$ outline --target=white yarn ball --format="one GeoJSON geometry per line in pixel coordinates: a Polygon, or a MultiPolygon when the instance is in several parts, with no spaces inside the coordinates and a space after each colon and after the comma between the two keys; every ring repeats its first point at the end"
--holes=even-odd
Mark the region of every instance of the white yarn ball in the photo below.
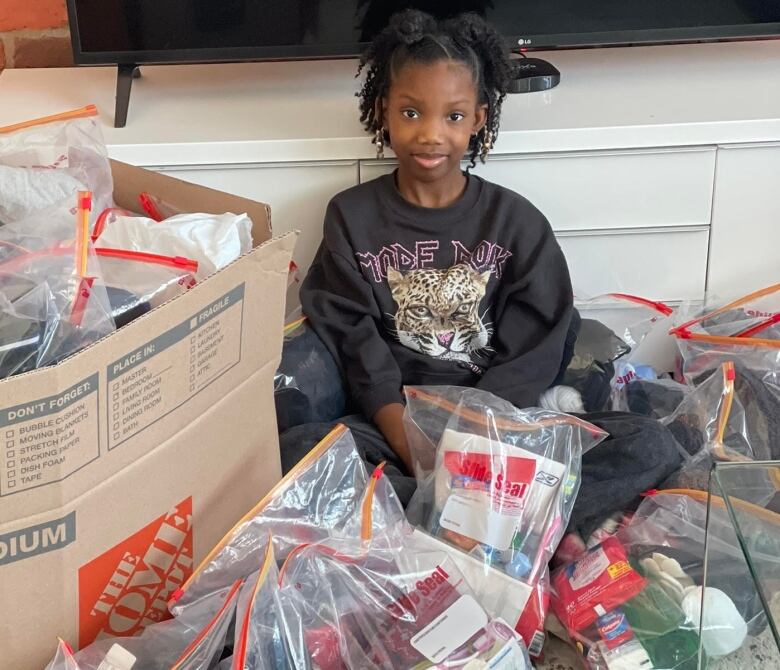
{"type": "Polygon", "coordinates": [[[585,413],[582,397],[578,390],[572,387],[560,385],[551,388],[544,392],[540,397],[539,402],[541,407],[548,410],[566,413],[585,413]]]}

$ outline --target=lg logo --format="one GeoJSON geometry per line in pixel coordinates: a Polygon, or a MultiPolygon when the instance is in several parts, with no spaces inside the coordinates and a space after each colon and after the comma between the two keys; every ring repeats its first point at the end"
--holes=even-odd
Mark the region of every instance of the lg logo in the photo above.
{"type": "Polygon", "coordinates": [[[518,45],[528,45],[532,44],[532,40],[531,39],[527,39],[522,38],[518,39],[518,45]]]}

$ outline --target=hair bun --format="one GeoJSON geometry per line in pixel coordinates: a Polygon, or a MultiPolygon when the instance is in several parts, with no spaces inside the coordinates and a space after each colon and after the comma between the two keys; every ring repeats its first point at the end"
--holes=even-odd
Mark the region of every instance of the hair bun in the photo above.
{"type": "Polygon", "coordinates": [[[482,17],[474,13],[463,14],[458,20],[452,21],[451,28],[459,40],[468,44],[478,44],[485,40],[489,31],[489,27],[482,17]]]}
{"type": "Polygon", "coordinates": [[[429,14],[416,10],[406,10],[396,15],[393,19],[393,24],[400,41],[407,45],[411,45],[419,42],[423,39],[425,35],[434,32],[436,28],[436,21],[429,14]]]}

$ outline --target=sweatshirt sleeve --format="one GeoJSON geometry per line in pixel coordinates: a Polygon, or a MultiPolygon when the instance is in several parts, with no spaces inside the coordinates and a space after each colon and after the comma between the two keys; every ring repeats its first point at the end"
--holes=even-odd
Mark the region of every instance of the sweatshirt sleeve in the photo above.
{"type": "Polygon", "coordinates": [[[512,270],[507,277],[496,302],[493,345],[496,352],[489,367],[477,384],[478,388],[494,393],[520,408],[538,406],[539,397],[554,381],[560,370],[568,330],[573,312],[573,291],[566,261],[549,225],[542,215],[535,210],[536,219],[531,227],[535,232],[525,253],[515,256],[512,270]]]}
{"type": "Polygon", "coordinates": [[[370,284],[361,273],[350,245],[344,234],[338,207],[331,203],[326,214],[324,239],[316,258],[302,286],[300,295],[304,314],[308,317],[312,327],[338,361],[348,383],[351,395],[369,419],[385,404],[402,402],[402,377],[398,365],[381,333],[381,315],[370,284]]]}

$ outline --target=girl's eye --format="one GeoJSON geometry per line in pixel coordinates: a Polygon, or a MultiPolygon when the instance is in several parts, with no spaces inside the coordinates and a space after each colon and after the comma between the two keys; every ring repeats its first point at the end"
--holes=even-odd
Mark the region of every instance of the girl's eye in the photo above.
{"type": "Polygon", "coordinates": [[[449,120],[452,121],[457,122],[463,120],[465,117],[465,115],[461,113],[457,112],[449,114],[449,120]]]}
{"type": "Polygon", "coordinates": [[[414,110],[412,109],[407,109],[402,111],[402,113],[405,117],[410,119],[414,119],[418,117],[418,113],[414,110]]]}
{"type": "Polygon", "coordinates": [[[428,308],[423,306],[416,306],[411,309],[412,314],[417,317],[422,318],[426,318],[430,317],[430,312],[428,308]]]}

